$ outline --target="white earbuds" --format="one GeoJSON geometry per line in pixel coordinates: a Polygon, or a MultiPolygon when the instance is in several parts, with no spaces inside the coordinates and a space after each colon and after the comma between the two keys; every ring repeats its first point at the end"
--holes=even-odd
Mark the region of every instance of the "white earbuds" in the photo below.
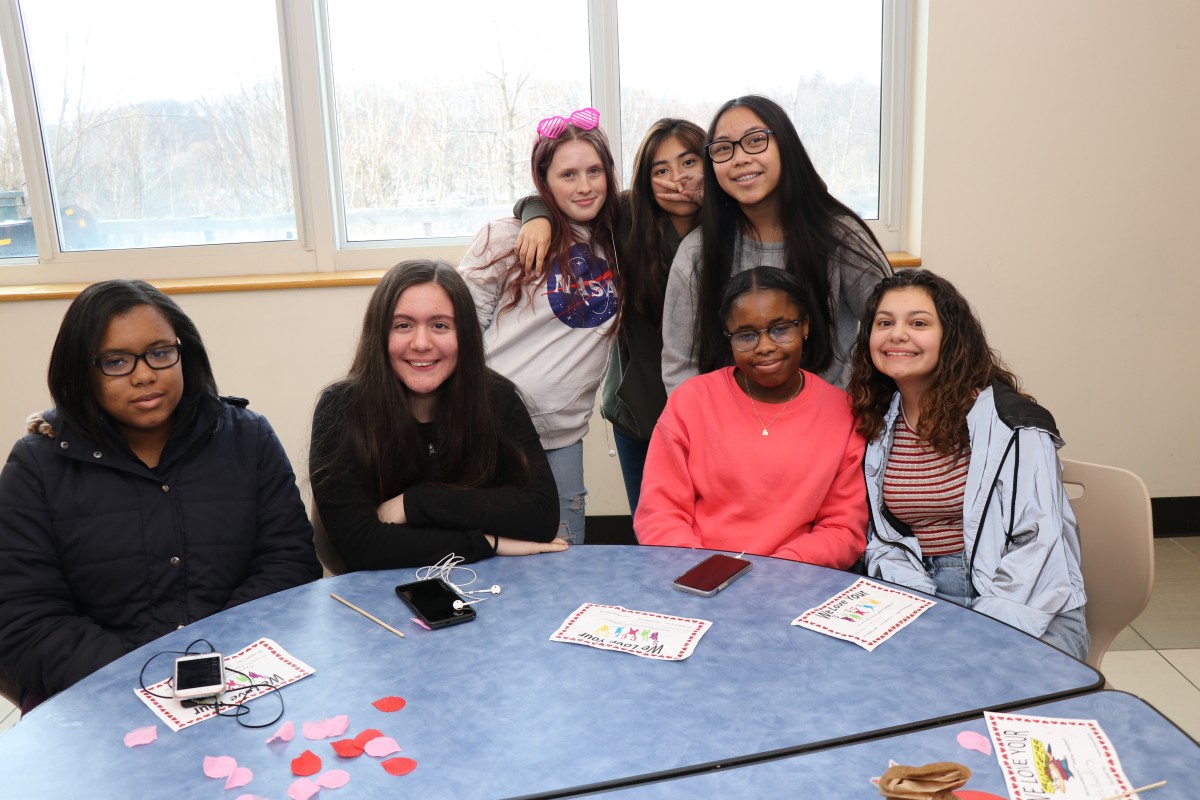
{"type": "Polygon", "coordinates": [[[501,586],[494,584],[489,588],[476,590],[465,590],[456,588],[465,596],[473,598],[465,601],[460,599],[452,602],[452,608],[456,611],[461,611],[470,605],[481,602],[488,598],[475,598],[474,594],[482,594],[486,593],[494,596],[501,594],[501,586]]]}
{"type": "Polygon", "coordinates": [[[415,570],[418,580],[429,579],[441,579],[462,598],[454,600],[451,605],[454,611],[461,612],[468,606],[490,598],[475,596],[486,594],[496,596],[501,593],[501,586],[494,584],[488,588],[478,589],[467,589],[478,577],[472,569],[458,565],[464,560],[451,552],[436,564],[415,570]],[[462,570],[469,578],[463,587],[450,580],[455,570],[462,570]]]}

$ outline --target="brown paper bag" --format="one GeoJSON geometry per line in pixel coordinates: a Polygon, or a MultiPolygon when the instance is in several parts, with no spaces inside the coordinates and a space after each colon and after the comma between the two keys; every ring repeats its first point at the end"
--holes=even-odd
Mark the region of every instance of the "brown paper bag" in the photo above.
{"type": "Polygon", "coordinates": [[[890,800],[954,800],[952,792],[966,784],[972,774],[966,766],[952,762],[939,762],[917,767],[898,765],[890,767],[882,776],[879,783],[879,794],[890,800]]]}

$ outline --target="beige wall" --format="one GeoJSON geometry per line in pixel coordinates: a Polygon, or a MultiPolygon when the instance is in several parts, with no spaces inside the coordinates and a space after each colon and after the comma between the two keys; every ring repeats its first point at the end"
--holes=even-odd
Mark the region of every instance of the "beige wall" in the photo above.
{"type": "MultiPolygon", "coordinates": [[[[1200,2],[1155,0],[1132,5],[1114,0],[1010,0],[1004,3],[916,0],[916,45],[911,187],[916,194],[906,210],[913,232],[908,244],[933,269],[955,281],[976,305],[995,345],[1059,421],[1072,458],[1116,464],[1140,473],[1156,496],[1200,495],[1200,438],[1193,432],[1200,403],[1200,362],[1192,342],[1200,280],[1193,265],[1190,222],[1200,217],[1200,105],[1195,84],[1200,67],[1200,2]]],[[[209,343],[222,392],[247,396],[275,425],[299,472],[304,470],[310,413],[319,388],[345,371],[369,291],[366,287],[178,296],[209,343]]],[[[49,404],[44,382],[48,352],[67,302],[0,303],[0,447],[18,436],[24,415],[49,404]]],[[[586,454],[591,513],[626,513],[617,460],[610,458],[598,417],[594,417],[586,454]]]]}
{"type": "Polygon", "coordinates": [[[1155,496],[1200,495],[1200,437],[1195,433],[1200,394],[1200,360],[1195,347],[1196,305],[1200,289],[1192,226],[1200,215],[1200,45],[1200,2],[1157,0],[1134,4],[1112,0],[1020,0],[998,3],[931,0],[917,4],[917,17],[928,19],[919,251],[925,266],[951,278],[977,306],[991,339],[1041,402],[1054,412],[1067,441],[1066,457],[1119,465],[1140,473],[1155,496]]]}

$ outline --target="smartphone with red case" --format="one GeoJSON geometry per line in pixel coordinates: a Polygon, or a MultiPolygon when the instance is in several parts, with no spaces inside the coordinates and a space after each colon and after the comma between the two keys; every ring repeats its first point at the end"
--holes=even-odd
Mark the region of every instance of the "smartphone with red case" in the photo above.
{"type": "Polygon", "coordinates": [[[716,554],[707,558],[675,579],[673,587],[679,590],[708,597],[713,596],[752,568],[752,563],[744,559],[721,554],[716,554]]]}

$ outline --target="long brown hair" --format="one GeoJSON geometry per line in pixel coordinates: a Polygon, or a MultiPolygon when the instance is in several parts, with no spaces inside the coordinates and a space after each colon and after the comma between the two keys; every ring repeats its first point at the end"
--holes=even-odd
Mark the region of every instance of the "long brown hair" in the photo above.
{"type": "Polygon", "coordinates": [[[376,502],[383,502],[422,480],[415,454],[422,445],[417,422],[412,412],[407,389],[394,373],[388,352],[388,340],[396,304],[405,290],[417,285],[434,283],[446,292],[453,308],[458,348],[456,369],[437,390],[436,418],[439,422],[436,448],[443,484],[463,488],[519,484],[528,477],[528,465],[521,451],[490,411],[494,408],[492,382],[505,380],[486,368],[484,347],[472,297],[462,277],[448,264],[440,261],[415,260],[398,263],[384,275],[368,302],[356,353],[347,377],[330,388],[346,393],[341,415],[314,432],[310,473],[314,486],[329,478],[334,471],[348,469],[364,479],[376,502]],[[517,473],[501,474],[501,461],[521,465],[517,473]]]}
{"type": "MultiPolygon", "coordinates": [[[[597,215],[587,226],[591,232],[591,248],[603,250],[611,261],[617,256],[613,251],[614,236],[620,211],[619,202],[620,187],[608,138],[600,126],[585,131],[570,123],[556,138],[538,137],[531,154],[531,171],[534,187],[550,217],[552,234],[546,261],[547,265],[557,262],[564,277],[575,278],[570,266],[570,248],[576,243],[571,221],[558,206],[549,187],[547,176],[553,157],[564,144],[574,141],[582,141],[592,145],[599,157],[606,177],[607,191],[603,206],[597,215]]],[[[524,295],[532,296],[535,289],[548,279],[550,269],[545,269],[538,275],[527,275],[519,260],[513,258],[514,251],[510,249],[480,269],[484,269],[505,261],[510,261],[502,282],[508,289],[509,297],[499,312],[509,311],[519,306],[524,295]]],[[[619,287],[619,272],[613,268],[613,280],[619,287]]]]}
{"type": "MultiPolygon", "coordinates": [[[[704,159],[705,132],[698,125],[684,119],[664,118],[654,123],[645,136],[635,156],[632,179],[628,197],[630,224],[629,237],[623,248],[623,285],[622,302],[656,327],[661,324],[666,286],[671,264],[663,250],[663,244],[671,218],[656,200],[653,182],[653,159],[660,145],[670,137],[677,137],[687,150],[704,159]]],[[[699,224],[698,214],[692,228],[699,224]]]]}
{"type": "Polygon", "coordinates": [[[967,415],[974,403],[978,391],[998,381],[1020,392],[1020,382],[988,344],[982,325],[968,302],[949,281],[925,269],[902,270],[880,282],[867,300],[851,362],[852,368],[848,388],[859,432],[870,442],[883,431],[883,419],[897,390],[894,380],[878,370],[871,359],[870,338],[879,304],[888,292],[908,288],[920,288],[932,299],[942,330],[938,364],[931,385],[921,396],[917,436],[940,453],[951,455],[960,451],[968,444],[967,415]]]}

